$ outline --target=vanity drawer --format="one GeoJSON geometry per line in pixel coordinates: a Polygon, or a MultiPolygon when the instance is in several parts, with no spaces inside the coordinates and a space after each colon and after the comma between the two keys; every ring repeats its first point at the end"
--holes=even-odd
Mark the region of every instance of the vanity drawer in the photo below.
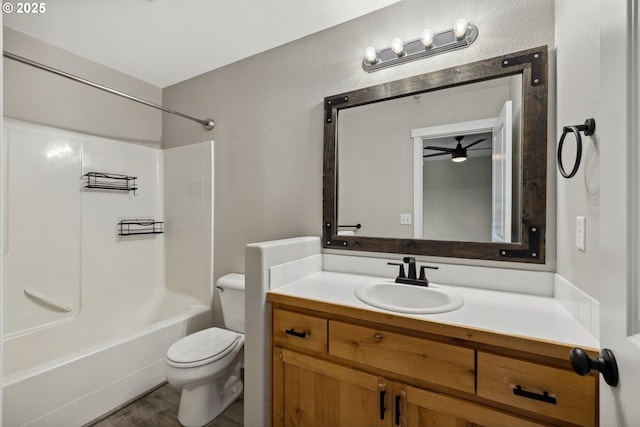
{"type": "Polygon", "coordinates": [[[330,320],[329,325],[329,354],[376,368],[471,393],[475,392],[475,357],[474,350],[429,340],[381,330],[330,320]]]}
{"type": "Polygon", "coordinates": [[[303,349],[326,353],[327,351],[327,320],[322,318],[279,309],[273,309],[273,340],[274,344],[282,344],[303,349]]]}
{"type": "Polygon", "coordinates": [[[569,371],[491,354],[478,351],[477,359],[477,395],[486,398],[526,410],[547,415],[557,419],[585,426],[594,426],[596,422],[596,377],[592,376],[583,377],[569,371]]]}

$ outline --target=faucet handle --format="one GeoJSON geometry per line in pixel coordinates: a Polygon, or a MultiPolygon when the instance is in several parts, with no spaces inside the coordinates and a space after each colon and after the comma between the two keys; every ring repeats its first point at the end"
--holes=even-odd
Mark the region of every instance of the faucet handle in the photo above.
{"type": "Polygon", "coordinates": [[[428,280],[425,273],[425,269],[429,268],[430,269],[439,269],[439,267],[435,266],[421,265],[420,267],[420,271],[419,280],[423,280],[427,282],[428,284],[428,280]]]}
{"type": "Polygon", "coordinates": [[[397,263],[389,262],[386,264],[391,265],[399,266],[399,273],[398,277],[402,278],[406,278],[406,276],[403,263],[397,263]]]}

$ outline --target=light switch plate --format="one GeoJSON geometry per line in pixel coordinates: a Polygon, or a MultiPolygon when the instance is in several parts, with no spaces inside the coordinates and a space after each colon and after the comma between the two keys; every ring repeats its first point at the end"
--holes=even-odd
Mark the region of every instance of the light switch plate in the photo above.
{"type": "Polygon", "coordinates": [[[412,223],[412,215],[410,214],[400,214],[400,224],[403,225],[411,225],[412,223]]]}
{"type": "Polygon", "coordinates": [[[576,246],[580,251],[585,251],[586,225],[586,216],[576,216],[576,246]]]}

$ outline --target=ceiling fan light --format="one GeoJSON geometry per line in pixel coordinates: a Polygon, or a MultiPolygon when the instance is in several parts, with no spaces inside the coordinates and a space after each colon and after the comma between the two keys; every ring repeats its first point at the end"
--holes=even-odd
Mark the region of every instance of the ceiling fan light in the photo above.
{"type": "Polygon", "coordinates": [[[467,158],[466,154],[458,153],[452,153],[452,158],[451,160],[458,163],[463,162],[467,160],[467,158]]]}

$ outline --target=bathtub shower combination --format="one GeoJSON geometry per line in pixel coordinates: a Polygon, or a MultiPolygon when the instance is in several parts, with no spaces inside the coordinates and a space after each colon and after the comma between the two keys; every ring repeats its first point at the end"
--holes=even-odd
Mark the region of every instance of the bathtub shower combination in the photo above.
{"type": "Polygon", "coordinates": [[[3,425],[83,425],[164,381],[164,363],[167,350],[177,339],[211,325],[213,226],[213,148],[211,142],[164,150],[121,142],[5,119],[2,147],[3,237],[3,425]]]}

